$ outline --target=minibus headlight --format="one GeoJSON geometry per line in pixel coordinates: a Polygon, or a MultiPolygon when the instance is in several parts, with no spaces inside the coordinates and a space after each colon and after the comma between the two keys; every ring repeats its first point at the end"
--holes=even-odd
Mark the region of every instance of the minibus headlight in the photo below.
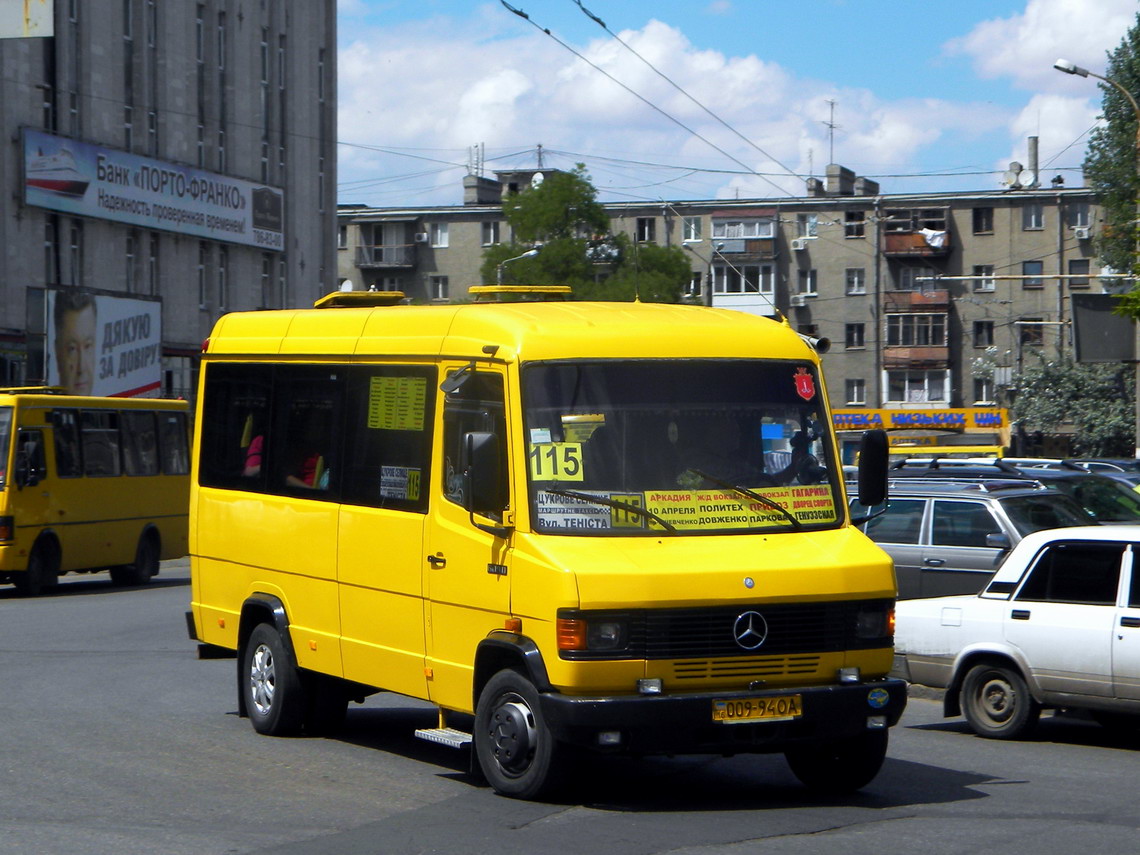
{"type": "Polygon", "coordinates": [[[609,620],[589,621],[587,635],[587,649],[592,650],[613,650],[625,647],[627,634],[625,621],[609,620]]]}
{"type": "Polygon", "coordinates": [[[857,611],[855,626],[855,636],[860,639],[889,638],[893,636],[894,622],[894,608],[888,604],[877,604],[872,606],[866,606],[857,611]]]}
{"type": "Polygon", "coordinates": [[[0,541],[8,541],[14,538],[14,516],[0,516],[0,541]]]}

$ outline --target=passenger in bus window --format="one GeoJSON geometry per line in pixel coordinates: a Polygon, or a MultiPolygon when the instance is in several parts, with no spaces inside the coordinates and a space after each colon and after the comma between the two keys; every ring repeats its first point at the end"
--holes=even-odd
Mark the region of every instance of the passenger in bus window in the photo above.
{"type": "Polygon", "coordinates": [[[300,457],[298,463],[286,477],[286,482],[289,486],[323,490],[328,488],[328,471],[326,467],[323,455],[316,452],[305,452],[300,457]]]}
{"type": "Polygon", "coordinates": [[[261,472],[264,437],[261,433],[253,437],[246,448],[246,453],[245,462],[242,475],[246,477],[252,477],[257,475],[261,472]]]}

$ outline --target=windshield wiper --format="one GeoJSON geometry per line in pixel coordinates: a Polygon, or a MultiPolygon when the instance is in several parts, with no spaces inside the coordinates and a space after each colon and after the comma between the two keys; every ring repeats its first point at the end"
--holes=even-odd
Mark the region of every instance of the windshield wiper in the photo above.
{"type": "Polygon", "coordinates": [[[720,487],[740,494],[783,515],[791,524],[794,530],[802,530],[802,524],[793,514],[781,505],[769,498],[753,491],[730,483],[697,469],[689,469],[706,480],[720,487]]]}
{"type": "Polygon", "coordinates": [[[565,489],[544,487],[540,489],[548,493],[610,507],[633,513],[656,522],[672,535],[680,534],[673,525],[654,512],[642,507],[628,503],[599,497],[588,493],[565,489]]]}

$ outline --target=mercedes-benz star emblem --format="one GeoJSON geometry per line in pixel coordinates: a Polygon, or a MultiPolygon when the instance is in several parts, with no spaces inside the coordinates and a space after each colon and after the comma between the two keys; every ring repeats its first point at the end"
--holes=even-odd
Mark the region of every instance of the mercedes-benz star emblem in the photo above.
{"type": "Polygon", "coordinates": [[[747,611],[739,615],[734,622],[733,635],[737,645],[746,650],[754,650],[760,647],[766,639],[768,628],[765,618],[759,613],[755,611],[747,611]]]}

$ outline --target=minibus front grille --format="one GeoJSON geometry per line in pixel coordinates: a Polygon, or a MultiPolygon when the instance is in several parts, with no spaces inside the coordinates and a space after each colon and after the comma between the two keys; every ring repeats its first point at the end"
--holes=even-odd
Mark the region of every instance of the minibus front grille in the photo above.
{"type": "Polygon", "coordinates": [[[720,659],[697,659],[676,661],[672,665],[672,678],[677,681],[730,679],[739,680],[766,680],[775,678],[797,676],[814,676],[819,672],[821,656],[789,656],[785,657],[768,657],[720,659]]]}

